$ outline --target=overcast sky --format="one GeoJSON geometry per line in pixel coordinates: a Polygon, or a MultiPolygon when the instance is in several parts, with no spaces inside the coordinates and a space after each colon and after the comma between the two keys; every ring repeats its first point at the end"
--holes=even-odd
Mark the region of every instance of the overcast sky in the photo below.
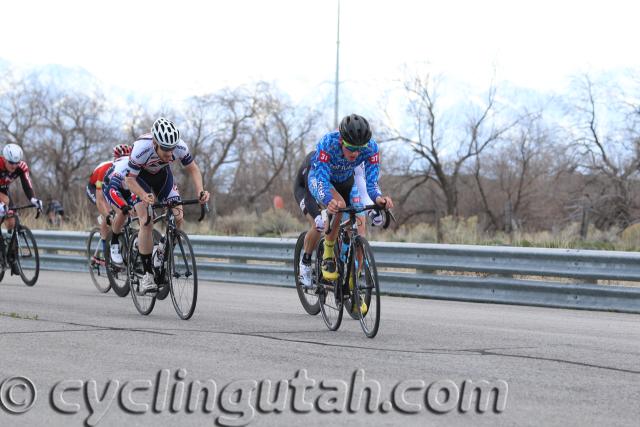
{"type": "MultiPolygon", "coordinates": [[[[70,1],[20,0],[3,2],[0,29],[0,57],[16,65],[61,64],[69,66],[81,66],[108,84],[172,99],[262,79],[276,82],[296,100],[330,94],[334,75],[337,0],[184,0],[176,1],[152,0],[70,1]]],[[[475,87],[486,87],[495,68],[498,80],[538,90],[558,90],[566,86],[568,76],[581,72],[628,68],[640,69],[638,26],[640,3],[630,0],[584,1],[530,0],[447,0],[429,1],[407,0],[341,0],[341,76],[347,99],[369,99],[394,86],[403,75],[402,69],[429,68],[475,87]]]]}

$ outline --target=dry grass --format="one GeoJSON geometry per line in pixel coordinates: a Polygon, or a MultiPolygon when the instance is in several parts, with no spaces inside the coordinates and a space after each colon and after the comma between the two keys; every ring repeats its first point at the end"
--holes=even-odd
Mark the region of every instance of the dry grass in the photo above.
{"type": "MultiPolygon", "coordinates": [[[[580,223],[572,223],[562,229],[548,230],[535,232],[517,231],[510,235],[503,232],[491,234],[482,232],[478,227],[477,217],[472,217],[456,221],[451,217],[446,217],[441,220],[442,243],[455,244],[488,245],[503,245],[510,246],[556,248],[640,251],[640,224],[632,226],[623,231],[614,227],[608,230],[598,230],[591,226],[588,232],[588,239],[582,240],[579,234],[580,223]]],[[[406,242],[437,243],[437,231],[435,225],[422,223],[417,225],[403,226],[396,230],[386,232],[378,230],[371,230],[372,240],[406,242]]]]}
{"type": "MultiPolygon", "coordinates": [[[[573,223],[563,228],[535,232],[517,231],[510,235],[500,232],[492,234],[484,233],[479,229],[477,217],[456,220],[450,216],[441,219],[442,243],[455,244],[488,245],[500,245],[530,247],[640,251],[640,224],[633,225],[624,230],[614,228],[602,231],[590,226],[587,239],[582,240],[579,235],[579,223],[573,223]]],[[[185,231],[192,234],[241,236],[294,237],[308,226],[299,215],[293,215],[285,210],[270,210],[259,215],[242,207],[227,216],[206,219],[200,223],[190,219],[185,222],[185,231]]],[[[416,225],[402,226],[395,230],[384,230],[369,228],[368,233],[371,241],[430,243],[437,243],[437,228],[431,224],[421,223],[416,225]]],[[[82,211],[79,215],[67,219],[60,230],[88,230],[97,225],[97,212],[93,211],[82,211]]],[[[50,227],[44,215],[36,221],[33,213],[29,211],[21,215],[22,223],[34,229],[58,229],[50,227]]]]}

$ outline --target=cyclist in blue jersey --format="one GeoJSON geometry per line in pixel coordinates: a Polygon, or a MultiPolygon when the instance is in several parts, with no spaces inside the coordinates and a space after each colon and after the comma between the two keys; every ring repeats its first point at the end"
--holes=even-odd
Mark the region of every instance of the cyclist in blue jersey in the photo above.
{"type": "MultiPolygon", "coordinates": [[[[312,253],[315,249],[325,227],[322,213],[318,203],[308,189],[307,184],[308,172],[310,168],[311,160],[315,152],[311,152],[305,158],[299,169],[294,185],[294,196],[303,214],[308,220],[311,226],[304,237],[303,252],[299,265],[299,274],[298,278],[303,287],[309,289],[315,287],[312,278],[312,253]]],[[[354,169],[354,178],[355,182],[350,194],[350,201],[352,206],[359,207],[373,204],[366,191],[364,164],[363,162],[354,169]]],[[[383,224],[384,218],[380,212],[368,211],[372,226],[379,226],[383,224]]],[[[366,236],[366,224],[363,219],[365,212],[357,213],[357,221],[358,231],[361,236],[366,236]]]]}
{"type": "Polygon", "coordinates": [[[317,145],[315,153],[311,161],[311,167],[308,173],[308,187],[312,195],[318,202],[327,207],[328,212],[334,215],[331,233],[325,236],[322,270],[323,277],[329,280],[336,280],[338,276],[334,254],[334,246],[339,230],[340,216],[335,214],[347,205],[345,201],[350,202],[350,195],[354,182],[354,169],[364,162],[366,189],[367,194],[378,206],[389,208],[393,208],[393,200],[387,196],[383,196],[378,184],[380,158],[377,144],[372,138],[372,133],[368,121],[363,117],[356,114],[351,114],[342,119],[338,131],[326,134],[317,145]]]}

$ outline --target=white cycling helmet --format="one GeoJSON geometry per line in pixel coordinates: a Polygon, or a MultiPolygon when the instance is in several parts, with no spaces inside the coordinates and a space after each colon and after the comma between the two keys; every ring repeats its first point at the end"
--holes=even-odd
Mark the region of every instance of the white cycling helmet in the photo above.
{"type": "Polygon", "coordinates": [[[20,162],[23,158],[23,151],[19,145],[10,143],[6,145],[3,150],[3,155],[6,160],[11,163],[16,163],[20,162]]]}
{"type": "Polygon", "coordinates": [[[175,148],[178,144],[180,140],[180,133],[173,122],[167,119],[161,117],[155,121],[152,127],[152,133],[155,140],[160,147],[169,150],[175,148]]]}

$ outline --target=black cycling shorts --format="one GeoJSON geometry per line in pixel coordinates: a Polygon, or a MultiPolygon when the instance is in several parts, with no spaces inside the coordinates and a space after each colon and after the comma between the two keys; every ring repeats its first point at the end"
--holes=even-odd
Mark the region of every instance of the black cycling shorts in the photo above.
{"type": "Polygon", "coordinates": [[[308,170],[309,172],[311,159],[315,152],[312,152],[307,155],[298,171],[294,184],[293,190],[295,198],[304,216],[308,214],[313,218],[315,218],[321,214],[319,205],[309,190],[307,186],[308,170]]]}

